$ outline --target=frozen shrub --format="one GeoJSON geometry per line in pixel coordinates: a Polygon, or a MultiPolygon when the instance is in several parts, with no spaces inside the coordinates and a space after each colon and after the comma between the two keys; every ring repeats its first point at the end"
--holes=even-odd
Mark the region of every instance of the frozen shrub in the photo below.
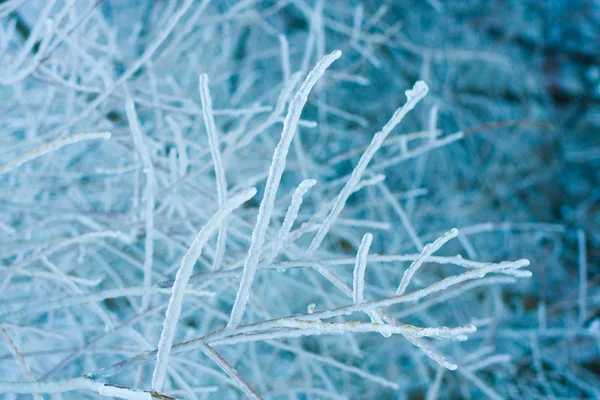
{"type": "Polygon", "coordinates": [[[15,0],[0,2],[0,391],[2,398],[124,398],[129,399],[276,398],[599,398],[598,241],[600,237],[597,134],[598,118],[572,99],[598,102],[597,80],[589,39],[599,13],[584,18],[591,5],[581,1],[567,11],[527,1],[500,7],[497,2],[440,2],[256,1],[174,1],[15,0]],[[565,14],[577,22],[575,32],[562,25],[551,27],[553,41],[543,42],[544,17],[565,14]]]}

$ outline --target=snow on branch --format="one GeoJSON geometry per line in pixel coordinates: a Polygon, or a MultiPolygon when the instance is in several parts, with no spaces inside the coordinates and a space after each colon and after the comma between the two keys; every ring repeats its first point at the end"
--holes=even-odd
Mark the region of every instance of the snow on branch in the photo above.
{"type": "Polygon", "coordinates": [[[0,165],[0,175],[9,172],[27,162],[42,156],[43,155],[57,150],[65,146],[83,141],[96,140],[100,139],[107,140],[111,138],[111,134],[108,132],[97,132],[93,133],[83,133],[77,134],[56,140],[41,146],[14,159],[3,165],[0,165]]]}
{"type": "Polygon", "coordinates": [[[396,295],[402,295],[405,291],[414,275],[426,260],[430,256],[442,247],[446,243],[450,240],[458,236],[458,229],[452,229],[451,231],[447,232],[435,241],[432,243],[425,245],[421,253],[405,272],[403,276],[400,284],[396,292],[396,295]]]}
{"type": "Polygon", "coordinates": [[[167,310],[163,328],[158,347],[157,360],[152,379],[152,386],[155,390],[160,391],[164,383],[167,367],[175,333],[176,327],[181,311],[185,289],[193,270],[194,265],[200,256],[204,246],[214,232],[221,224],[223,220],[237,208],[256,194],[256,189],[252,188],[241,193],[233,197],[224,204],[223,208],[219,209],[200,231],[196,236],[187,252],[182,259],[172,290],[172,293],[167,310]]]}
{"type": "Polygon", "coordinates": [[[269,223],[272,215],[277,192],[286,163],[286,158],[303,109],[308,99],[309,93],[330,65],[341,56],[341,51],[336,50],[322,59],[308,75],[289,105],[288,113],[285,119],[280,141],[275,149],[265,188],[265,193],[260,205],[256,224],[252,234],[252,238],[239,287],[227,327],[235,327],[240,323],[248,301],[257,266],[269,223]]]}
{"type": "MultiPolygon", "coordinates": [[[[211,95],[208,85],[209,79],[207,74],[201,74],[199,78],[199,88],[202,106],[204,123],[208,136],[210,149],[215,171],[217,192],[219,207],[223,207],[227,199],[227,183],[225,171],[221,155],[220,146],[214,119],[211,95]]],[[[213,270],[217,270],[221,265],[227,238],[227,219],[224,219],[219,229],[216,252],[213,263],[213,270]]]]}
{"type": "Polygon", "coordinates": [[[353,192],[355,186],[359,183],[366,168],[389,134],[416,105],[422,99],[427,95],[429,88],[423,81],[418,81],[411,90],[405,92],[407,100],[403,107],[398,108],[389,121],[385,125],[382,130],[375,134],[370,144],[360,158],[350,177],[337,197],[333,208],[327,216],[318,231],[305,254],[305,258],[310,258],[319,247],[327,234],[341,213],[348,199],[353,192]]]}
{"type": "Polygon", "coordinates": [[[353,276],[353,300],[355,304],[361,304],[364,300],[365,274],[367,263],[367,257],[373,238],[372,234],[368,233],[364,235],[356,257],[356,263],[353,276]]]}

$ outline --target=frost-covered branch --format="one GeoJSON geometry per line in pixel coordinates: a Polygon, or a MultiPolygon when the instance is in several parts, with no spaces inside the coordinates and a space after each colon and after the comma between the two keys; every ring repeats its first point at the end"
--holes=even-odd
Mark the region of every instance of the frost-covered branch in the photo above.
{"type": "Polygon", "coordinates": [[[194,265],[200,256],[204,246],[218,227],[222,224],[223,220],[237,208],[256,194],[256,189],[249,189],[233,197],[223,205],[223,208],[219,209],[200,231],[196,236],[188,251],[182,259],[173,287],[158,347],[157,360],[153,374],[152,383],[153,388],[158,391],[162,390],[177,323],[180,315],[186,286],[192,273],[194,265]]]}
{"type": "Polygon", "coordinates": [[[42,156],[43,155],[57,150],[67,145],[90,140],[96,140],[100,139],[107,140],[111,138],[111,134],[108,132],[97,132],[95,133],[82,133],[59,139],[43,145],[12,160],[7,163],[0,166],[0,175],[9,172],[27,162],[42,156]]]}
{"type": "Polygon", "coordinates": [[[280,140],[273,154],[273,158],[265,188],[265,193],[260,205],[256,223],[241,280],[229,321],[228,326],[233,328],[239,324],[244,313],[250,292],[266,233],[273,211],[276,193],[285,167],[287,154],[297,126],[303,108],[307,101],[311,90],[330,65],[341,56],[341,51],[335,51],[321,60],[308,75],[291,102],[288,110],[280,140]]]}

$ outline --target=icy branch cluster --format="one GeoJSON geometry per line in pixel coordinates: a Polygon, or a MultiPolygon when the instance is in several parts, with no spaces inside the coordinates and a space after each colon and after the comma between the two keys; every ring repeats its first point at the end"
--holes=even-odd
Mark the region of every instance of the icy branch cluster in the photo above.
{"type": "MultiPolygon", "coordinates": [[[[588,252],[600,237],[596,219],[588,227],[578,223],[600,199],[598,191],[559,223],[534,210],[551,202],[548,195],[532,189],[547,173],[539,139],[548,128],[540,109],[521,111],[512,96],[519,90],[510,57],[494,52],[430,47],[412,40],[414,26],[447,11],[437,0],[424,1],[408,11],[390,2],[307,1],[214,1],[11,0],[0,5],[0,397],[17,399],[24,394],[34,398],[219,399],[247,397],[253,399],[436,398],[547,398],[600,396],[597,371],[600,334],[598,276],[588,252]],[[494,104],[480,87],[482,77],[472,67],[500,78],[488,83],[510,98],[494,104]]],[[[572,152],[586,166],[597,158],[572,152]]]]}

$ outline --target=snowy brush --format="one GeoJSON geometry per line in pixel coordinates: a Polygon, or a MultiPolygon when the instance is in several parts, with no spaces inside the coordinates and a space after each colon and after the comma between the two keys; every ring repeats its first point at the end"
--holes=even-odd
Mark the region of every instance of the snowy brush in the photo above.
{"type": "Polygon", "coordinates": [[[583,109],[597,100],[590,25],[578,5],[542,7],[535,3],[501,9],[511,22],[509,40],[499,40],[498,11],[478,2],[399,2],[296,0],[290,2],[185,0],[124,2],[105,0],[0,0],[0,398],[13,399],[125,398],[132,399],[443,398],[600,398],[597,345],[600,308],[597,269],[599,235],[596,138],[594,113],[583,109]],[[538,46],[539,21],[560,21],[553,13],[570,21],[568,30],[552,26],[552,39],[538,46]],[[558,39],[569,42],[568,48],[553,45],[558,39]]]}

